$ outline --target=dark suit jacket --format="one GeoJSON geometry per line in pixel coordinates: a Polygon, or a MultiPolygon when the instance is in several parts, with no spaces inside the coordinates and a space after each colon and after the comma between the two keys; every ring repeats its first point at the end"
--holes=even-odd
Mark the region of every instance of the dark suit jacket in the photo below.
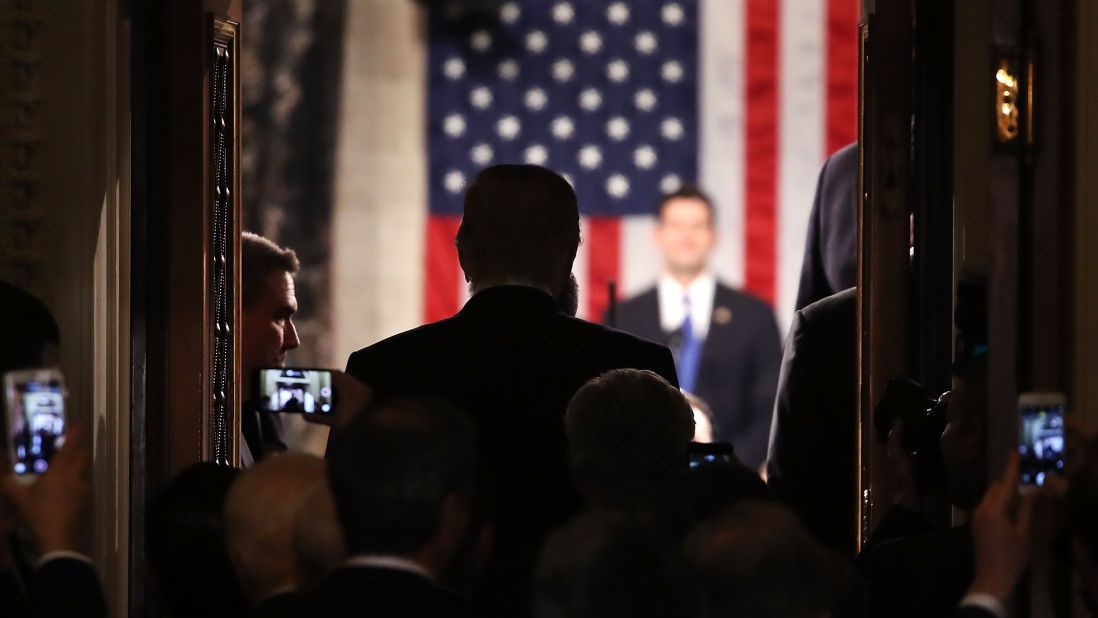
{"type": "Polygon", "coordinates": [[[529,579],[545,536],[577,511],[580,499],[571,488],[563,420],[564,411],[576,391],[589,380],[615,368],[649,369],[678,385],[670,350],[621,332],[564,315],[549,294],[524,286],[500,286],[478,292],[456,316],[400,334],[354,353],[349,359],[346,372],[371,386],[377,399],[420,394],[442,397],[469,413],[477,429],[480,454],[489,472],[481,486],[482,494],[494,500],[495,546],[486,584],[492,588],[483,609],[490,615],[522,615],[527,613],[529,579]]]}
{"type": "Polygon", "coordinates": [[[361,567],[350,567],[337,570],[325,580],[306,603],[307,610],[304,615],[322,618],[358,617],[381,618],[465,618],[473,616],[468,608],[462,607],[453,596],[448,594],[428,580],[416,574],[392,569],[361,567]]]}
{"type": "Polygon", "coordinates": [[[970,527],[966,525],[942,531],[938,530],[893,540],[876,546],[861,560],[868,586],[869,598],[867,618],[931,618],[950,615],[958,611],[958,607],[974,578],[974,560],[970,527]]]}
{"type": "MultiPolygon", "coordinates": [[[[718,283],[714,298],[714,312],[704,344],[694,393],[708,404],[713,413],[717,441],[732,442],[738,459],[755,470],[765,458],[772,409],[780,362],[781,346],[777,323],[772,309],[760,299],[718,283]]],[[[617,312],[617,328],[659,343],[670,344],[673,334],[662,331],[659,312],[658,290],[653,288],[619,305],[617,312]]]]}
{"type": "Polygon", "coordinates": [[[302,618],[307,615],[305,601],[299,593],[294,591],[279,594],[265,600],[250,614],[250,618],[302,618]]]}
{"type": "MultiPolygon", "coordinates": [[[[0,606],[0,615],[33,618],[104,618],[107,614],[106,602],[96,571],[89,563],[73,558],[56,558],[47,561],[34,571],[30,579],[27,592],[27,605],[22,609],[0,606]]],[[[4,599],[5,605],[10,600],[4,599]]]]}
{"type": "Polygon", "coordinates": [[[857,244],[858,210],[856,194],[857,190],[857,143],[852,143],[834,153],[826,162],[820,174],[809,222],[806,246],[796,305],[797,310],[838,292],[857,285],[857,244]]]}
{"type": "Polygon", "coordinates": [[[857,290],[852,288],[796,311],[786,345],[774,408],[767,465],[768,482],[778,499],[791,508],[819,541],[849,557],[856,552],[857,441],[857,290]]]}
{"type": "Polygon", "coordinates": [[[253,464],[257,463],[270,454],[285,451],[287,447],[284,441],[281,419],[278,413],[265,412],[257,409],[246,401],[242,406],[241,423],[241,431],[245,444],[241,446],[248,449],[251,454],[253,464]]]}

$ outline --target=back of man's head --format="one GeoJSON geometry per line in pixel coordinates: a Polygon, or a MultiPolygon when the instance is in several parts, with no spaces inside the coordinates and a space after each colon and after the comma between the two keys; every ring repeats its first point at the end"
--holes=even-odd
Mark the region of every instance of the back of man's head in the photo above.
{"type": "Polygon", "coordinates": [[[302,454],[287,454],[269,458],[244,472],[234,483],[227,497],[225,508],[225,526],[228,551],[245,592],[254,607],[277,592],[300,587],[303,568],[298,562],[293,545],[293,530],[297,513],[314,488],[326,482],[324,461],[318,457],[302,454]]]}
{"type": "Polygon", "coordinates": [[[553,533],[546,543],[534,577],[534,618],[631,618],[687,616],[691,599],[683,588],[684,583],[679,562],[661,537],[637,515],[611,511],[591,511],[553,533]]]}
{"type": "Polygon", "coordinates": [[[531,165],[498,165],[481,170],[466,192],[463,219],[456,238],[456,244],[463,269],[473,284],[484,282],[516,282],[550,286],[563,285],[569,275],[579,240],[579,213],[575,192],[565,179],[551,170],[531,165]]]}
{"type": "Polygon", "coordinates": [[[51,312],[42,301],[22,289],[4,281],[0,281],[0,322],[5,326],[4,343],[0,348],[0,374],[10,371],[42,366],[46,361],[48,347],[59,345],[60,335],[58,325],[51,312]]]}
{"type": "Polygon", "coordinates": [[[242,307],[247,308],[254,306],[267,290],[271,273],[283,273],[296,274],[300,267],[300,263],[295,252],[291,249],[285,248],[262,236],[249,232],[243,232],[241,242],[241,255],[242,307]]]}
{"type": "Polygon", "coordinates": [[[146,531],[149,563],[166,613],[174,618],[189,618],[203,616],[240,616],[246,612],[246,603],[226,550],[224,520],[224,506],[231,485],[240,472],[236,469],[209,463],[199,463],[186,468],[150,501],[146,515],[146,531]]]}
{"type": "Polygon", "coordinates": [[[735,507],[722,516],[699,526],[688,538],[685,546],[687,557],[700,579],[707,616],[751,616],[755,618],[805,618],[825,615],[833,603],[833,585],[829,575],[829,559],[825,551],[817,545],[787,509],[772,503],[745,503],[735,507]]]}
{"type": "Polygon", "coordinates": [[[447,502],[456,498],[467,500],[472,488],[476,465],[474,430],[469,418],[439,400],[409,399],[383,404],[359,416],[334,440],[329,457],[329,478],[338,516],[351,554],[376,554],[409,556],[425,550],[437,537],[447,502]]]}
{"type": "Polygon", "coordinates": [[[655,373],[646,370],[620,369],[611,371],[591,380],[576,393],[566,412],[565,421],[573,478],[577,486],[590,499],[598,499],[634,489],[651,488],[688,464],[688,449],[694,433],[693,412],[681,392],[655,373]]]}
{"type": "Polygon", "coordinates": [[[293,532],[293,547],[303,577],[302,588],[307,591],[316,589],[326,576],[335,569],[345,560],[347,551],[343,533],[339,523],[329,483],[325,479],[323,483],[318,483],[304,499],[295,517],[293,532]]]}

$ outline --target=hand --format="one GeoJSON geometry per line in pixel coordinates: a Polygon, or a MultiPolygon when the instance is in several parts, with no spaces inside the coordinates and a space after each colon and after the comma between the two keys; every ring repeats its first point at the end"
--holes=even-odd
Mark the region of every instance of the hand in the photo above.
{"type": "Polygon", "coordinates": [[[975,579],[969,592],[988,594],[1004,602],[1009,597],[1022,573],[1028,565],[1030,550],[1030,529],[1033,510],[1034,494],[1025,494],[1018,505],[1019,455],[1013,451],[1009,457],[1003,476],[991,484],[973,515],[972,531],[975,551],[975,579]],[[1016,514],[1012,516],[1014,505],[1018,506],[1016,514]]]}
{"type": "Polygon", "coordinates": [[[75,422],[70,424],[65,441],[53,457],[46,472],[27,484],[19,482],[5,465],[0,482],[0,491],[17,513],[18,518],[29,531],[43,554],[59,550],[76,551],[82,528],[87,524],[92,491],[89,475],[91,455],[86,443],[83,425],[75,422]]]}
{"type": "Polygon", "coordinates": [[[331,427],[334,431],[339,431],[345,427],[366,408],[371,399],[371,392],[369,388],[357,379],[341,371],[332,370],[333,387],[337,395],[337,401],[331,414],[307,414],[303,415],[306,421],[331,427]]]}

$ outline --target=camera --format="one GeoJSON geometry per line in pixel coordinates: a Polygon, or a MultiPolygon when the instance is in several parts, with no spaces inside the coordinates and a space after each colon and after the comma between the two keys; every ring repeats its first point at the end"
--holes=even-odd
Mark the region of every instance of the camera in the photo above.
{"type": "Polygon", "coordinates": [[[912,462],[912,473],[919,491],[944,487],[946,479],[940,444],[940,438],[946,424],[946,413],[950,395],[948,391],[935,399],[924,386],[908,378],[898,376],[888,383],[883,397],[874,410],[874,425],[877,441],[886,442],[896,420],[903,423],[902,448],[912,462]]]}

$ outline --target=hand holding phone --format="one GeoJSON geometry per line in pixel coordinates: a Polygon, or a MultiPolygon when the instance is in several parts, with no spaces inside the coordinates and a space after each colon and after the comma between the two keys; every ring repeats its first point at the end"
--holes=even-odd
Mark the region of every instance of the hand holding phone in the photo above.
{"type": "Polygon", "coordinates": [[[260,411],[311,415],[315,414],[324,415],[332,414],[336,403],[331,370],[321,369],[286,368],[259,368],[254,382],[256,390],[253,400],[260,411]]]}

